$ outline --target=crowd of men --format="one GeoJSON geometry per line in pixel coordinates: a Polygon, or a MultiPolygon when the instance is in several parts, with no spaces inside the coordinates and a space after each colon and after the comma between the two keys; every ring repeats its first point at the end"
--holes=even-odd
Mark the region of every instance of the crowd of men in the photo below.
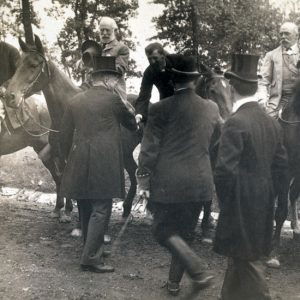
{"type": "MultiPolygon", "coordinates": [[[[294,23],[286,22],[280,28],[281,45],[266,55],[259,80],[257,72],[258,56],[249,54],[232,54],[231,70],[224,73],[230,84],[233,107],[233,114],[222,124],[218,107],[213,101],[203,99],[195,93],[195,82],[200,76],[194,57],[176,54],[168,54],[159,43],[151,43],[144,50],[150,63],[143,75],[140,91],[134,108],[127,100],[124,74],[128,69],[129,49],[116,38],[117,23],[109,17],[103,17],[99,23],[100,44],[89,40],[82,45],[82,62],[87,71],[86,81],[82,86],[83,91],[74,98],[66,111],[62,122],[61,141],[62,152],[67,163],[63,174],[61,191],[64,196],[78,201],[82,226],[84,245],[80,263],[82,270],[102,273],[115,271],[113,267],[105,264],[104,259],[108,254],[104,249],[104,236],[108,228],[113,198],[123,198],[125,192],[120,131],[120,124],[132,131],[144,127],[138,163],[137,177],[140,196],[148,199],[148,207],[153,215],[153,233],[159,244],[167,248],[171,255],[171,261],[167,289],[170,294],[177,295],[180,290],[180,282],[185,271],[193,283],[193,294],[209,286],[214,277],[206,271],[201,260],[192,247],[196,225],[202,208],[209,214],[215,186],[219,202],[220,212],[213,247],[215,252],[228,257],[228,264],[220,296],[222,300],[271,299],[262,269],[261,259],[271,253],[275,198],[274,185],[275,180],[287,178],[287,157],[280,126],[275,117],[280,109],[291,99],[293,86],[299,77],[299,68],[298,28],[294,23]],[[158,88],[160,101],[149,105],[153,85],[158,88]],[[212,166],[210,154],[211,146],[218,144],[218,155],[212,166]]],[[[11,76],[16,68],[6,64],[17,59],[2,58],[17,52],[3,41],[0,45],[0,68],[12,68],[11,76]]],[[[207,218],[203,233],[210,226],[207,218]]],[[[9,77],[2,80],[2,85],[9,77]]]]}

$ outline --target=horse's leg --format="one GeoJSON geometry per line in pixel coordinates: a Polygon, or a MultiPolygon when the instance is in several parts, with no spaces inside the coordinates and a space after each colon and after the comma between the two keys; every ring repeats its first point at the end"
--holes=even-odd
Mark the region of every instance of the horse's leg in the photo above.
{"type": "Polygon", "coordinates": [[[54,157],[52,157],[50,148],[47,140],[48,140],[46,136],[43,137],[32,139],[31,145],[36,153],[37,153],[43,164],[49,171],[56,185],[56,194],[57,194],[55,207],[51,214],[52,218],[59,218],[61,223],[62,222],[66,223],[71,221],[71,212],[73,208],[71,199],[66,199],[66,204],[65,213],[61,213],[61,210],[64,206],[64,198],[60,194],[61,174],[57,162],[54,157]]]}
{"type": "Polygon", "coordinates": [[[298,176],[296,176],[291,186],[290,191],[290,201],[291,207],[290,205],[291,211],[291,227],[293,230],[294,237],[295,239],[300,237],[300,230],[298,218],[297,202],[299,198],[300,190],[300,177],[298,176]]]}
{"type": "Polygon", "coordinates": [[[130,180],[130,187],[123,203],[123,217],[126,218],[128,217],[131,211],[133,200],[136,194],[137,187],[137,183],[136,179],[135,174],[137,168],[137,164],[135,162],[131,152],[131,155],[124,157],[124,162],[125,168],[129,176],[130,180]]]}

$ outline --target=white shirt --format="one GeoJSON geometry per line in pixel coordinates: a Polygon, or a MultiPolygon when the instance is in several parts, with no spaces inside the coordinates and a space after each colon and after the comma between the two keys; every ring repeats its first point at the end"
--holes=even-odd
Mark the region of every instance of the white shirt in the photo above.
{"type": "Polygon", "coordinates": [[[232,113],[234,113],[243,105],[250,102],[258,102],[258,97],[255,95],[241,99],[237,101],[233,104],[232,113]]]}

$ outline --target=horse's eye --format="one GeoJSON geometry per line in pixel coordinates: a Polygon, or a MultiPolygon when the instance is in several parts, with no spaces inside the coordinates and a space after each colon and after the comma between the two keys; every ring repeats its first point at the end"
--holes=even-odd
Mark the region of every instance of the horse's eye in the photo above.
{"type": "Polygon", "coordinates": [[[38,66],[38,64],[31,64],[30,67],[33,68],[37,68],[38,66]]]}

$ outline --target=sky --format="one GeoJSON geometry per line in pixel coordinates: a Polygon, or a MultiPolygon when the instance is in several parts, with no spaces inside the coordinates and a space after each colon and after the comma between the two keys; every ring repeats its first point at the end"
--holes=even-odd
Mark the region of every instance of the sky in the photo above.
{"type": "MultiPolygon", "coordinates": [[[[139,0],[139,7],[137,17],[130,20],[129,22],[129,26],[137,42],[136,51],[131,51],[130,55],[137,63],[137,71],[143,72],[148,65],[148,62],[144,52],[145,46],[150,43],[149,38],[155,34],[155,25],[150,21],[153,17],[157,16],[162,12],[163,6],[161,5],[151,3],[151,0],[139,0]]],[[[41,30],[34,28],[34,32],[41,36],[43,36],[49,46],[53,45],[57,39],[57,35],[62,27],[64,20],[56,20],[46,15],[44,8],[51,6],[51,0],[41,0],[36,2],[35,1],[34,9],[39,15],[41,19],[41,30]]],[[[270,2],[284,9],[288,7],[293,3],[298,3],[300,0],[270,0],[270,2]]],[[[128,83],[127,86],[132,86],[135,88],[130,92],[138,92],[140,81],[140,79],[128,83]]],[[[7,41],[12,44],[18,47],[18,43],[16,38],[8,38],[7,41]]]]}

